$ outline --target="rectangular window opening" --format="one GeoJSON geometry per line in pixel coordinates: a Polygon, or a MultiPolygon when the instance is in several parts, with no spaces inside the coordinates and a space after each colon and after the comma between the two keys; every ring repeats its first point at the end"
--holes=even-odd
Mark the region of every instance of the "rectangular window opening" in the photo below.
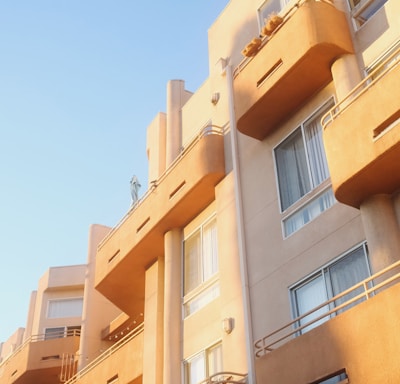
{"type": "MultiPolygon", "coordinates": [[[[198,353],[194,356],[184,362],[185,384],[197,384],[202,381],[211,376],[223,371],[222,358],[222,343],[218,343],[198,353]]],[[[213,376],[213,382],[223,381],[225,379],[222,374],[220,378],[218,374],[217,376],[213,376]]]]}
{"type": "Polygon", "coordinates": [[[322,127],[321,120],[323,116],[333,105],[333,98],[321,107],[312,117],[305,121],[274,149],[276,171],[281,212],[285,212],[290,207],[299,201],[306,195],[319,186],[330,177],[322,137],[322,127]]]}
{"type": "Polygon", "coordinates": [[[367,248],[365,243],[364,243],[347,252],[338,259],[328,264],[317,271],[311,276],[302,281],[290,289],[292,300],[293,315],[295,318],[300,317],[295,328],[303,327],[298,334],[302,334],[318,326],[333,317],[362,302],[366,298],[361,298],[346,305],[345,303],[363,292],[363,288],[359,287],[355,288],[345,295],[338,298],[332,303],[324,305],[324,303],[371,276],[368,258],[367,248]],[[345,306],[328,315],[323,315],[341,305],[345,306]],[[303,315],[310,312],[307,316],[303,315]]]}
{"type": "Polygon", "coordinates": [[[186,315],[191,314],[207,304],[219,295],[219,284],[210,285],[216,278],[219,268],[218,252],[217,229],[216,219],[213,218],[200,226],[197,230],[184,240],[183,249],[184,281],[183,288],[185,312],[186,315]]]}

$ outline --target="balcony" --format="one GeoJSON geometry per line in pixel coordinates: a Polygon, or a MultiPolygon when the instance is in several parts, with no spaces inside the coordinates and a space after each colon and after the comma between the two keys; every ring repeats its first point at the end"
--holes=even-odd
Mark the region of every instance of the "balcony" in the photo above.
{"type": "Polygon", "coordinates": [[[397,262],[367,279],[266,336],[255,343],[255,362],[257,382],[267,382],[271,384],[316,383],[318,379],[346,370],[349,376],[346,382],[369,383],[397,382],[400,375],[400,369],[397,356],[400,345],[399,333],[400,329],[400,304],[398,300],[400,293],[400,262],[397,262]],[[362,292],[345,302],[340,301],[353,292],[358,293],[362,287],[362,292]],[[312,320],[299,327],[300,321],[312,316],[312,320]]]}
{"type": "Polygon", "coordinates": [[[234,84],[234,95],[238,130],[244,134],[257,139],[262,140],[318,90],[332,80],[331,66],[335,59],[342,55],[353,51],[349,28],[344,13],[336,9],[334,5],[326,1],[307,0],[298,2],[284,17],[284,21],[269,39],[264,39],[263,44],[255,56],[244,61],[235,71],[234,84]]]}
{"type": "Polygon", "coordinates": [[[139,202],[110,233],[99,246],[97,254],[95,283],[98,290],[106,297],[130,316],[135,316],[144,311],[144,287],[145,269],[164,252],[164,234],[168,231],[175,228],[181,228],[189,222],[215,199],[215,185],[225,176],[224,153],[224,138],[222,129],[207,127],[184,149],[176,160],[139,202]]]}
{"type": "MultiPolygon", "coordinates": [[[[143,338],[144,324],[142,323],[120,340],[68,380],[65,384],[84,384],[120,382],[123,383],[132,383],[143,375],[143,338]]],[[[142,382],[139,378],[138,382],[142,382]]]]}
{"type": "Polygon", "coordinates": [[[39,335],[33,336],[27,340],[7,359],[0,364],[0,383],[30,384],[34,383],[47,384],[51,384],[58,383],[65,369],[71,370],[75,370],[75,355],[79,348],[80,331],[75,330],[57,334],[53,333],[50,339],[44,335],[39,335]]]}
{"type": "Polygon", "coordinates": [[[391,194],[400,188],[400,60],[400,49],[398,49],[357,86],[346,98],[332,108],[330,112],[323,118],[324,128],[323,134],[326,153],[333,187],[336,199],[345,204],[358,208],[363,201],[370,196],[377,194],[391,194]]]}

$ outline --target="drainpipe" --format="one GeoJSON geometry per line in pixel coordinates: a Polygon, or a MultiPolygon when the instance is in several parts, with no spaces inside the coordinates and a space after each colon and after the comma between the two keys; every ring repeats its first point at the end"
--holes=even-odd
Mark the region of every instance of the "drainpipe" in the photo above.
{"type": "MultiPolygon", "coordinates": [[[[248,384],[256,384],[254,364],[253,343],[253,337],[251,317],[251,310],[247,264],[247,259],[243,221],[243,211],[242,196],[240,176],[240,165],[238,155],[238,139],[234,106],[233,87],[233,73],[231,64],[226,64],[223,72],[226,76],[227,81],[229,116],[229,122],[231,133],[231,140],[232,160],[234,176],[235,198],[235,202],[237,218],[238,246],[239,253],[240,271],[242,283],[242,295],[244,307],[244,317],[246,344],[246,351],[248,367],[248,384]]],[[[226,63],[229,61],[229,57],[225,62],[226,63]]]]}

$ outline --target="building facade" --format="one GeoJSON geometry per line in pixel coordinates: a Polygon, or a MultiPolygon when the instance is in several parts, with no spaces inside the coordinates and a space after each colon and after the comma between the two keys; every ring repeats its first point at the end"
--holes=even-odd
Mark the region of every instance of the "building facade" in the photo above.
{"type": "MultiPolygon", "coordinates": [[[[85,270],[79,345],[74,352],[74,368],[57,381],[45,380],[43,375],[34,383],[121,383],[126,384],[269,383],[274,384],[393,383],[400,381],[400,369],[396,358],[400,343],[399,271],[400,267],[400,64],[400,3],[396,0],[231,0],[209,30],[209,76],[196,92],[187,91],[183,80],[171,80],[167,86],[166,112],[157,114],[147,129],[148,191],[129,210],[114,229],[96,225],[90,228],[88,261],[85,270]]],[[[45,332],[43,325],[32,325],[29,334],[45,332]]],[[[3,356],[0,373],[15,354],[3,356]]],[[[26,382],[5,378],[0,384],[26,382]]]]}

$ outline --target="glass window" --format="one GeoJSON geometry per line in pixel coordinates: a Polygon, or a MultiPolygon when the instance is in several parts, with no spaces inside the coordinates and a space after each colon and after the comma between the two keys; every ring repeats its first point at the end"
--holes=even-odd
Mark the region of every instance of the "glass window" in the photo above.
{"type": "MultiPolygon", "coordinates": [[[[345,254],[345,255],[338,260],[326,266],[317,272],[311,277],[302,282],[291,289],[294,309],[294,316],[298,317],[317,307],[330,299],[367,278],[370,276],[370,272],[368,260],[366,243],[345,254]]],[[[298,326],[302,326],[329,311],[328,304],[318,310],[304,317],[298,322],[298,326]]],[[[362,288],[360,287],[335,301],[335,307],[349,300],[362,292],[362,288]]],[[[301,332],[301,334],[315,327],[329,319],[327,316],[304,328],[301,332]]],[[[357,303],[353,303],[338,311],[338,313],[348,309],[357,303]]]]}
{"type": "Polygon", "coordinates": [[[48,340],[48,339],[61,338],[65,337],[65,327],[54,327],[52,328],[46,328],[45,331],[45,339],[48,340]]]}
{"type": "Polygon", "coordinates": [[[322,139],[322,130],[321,119],[324,114],[333,103],[329,103],[299,127],[275,149],[275,156],[280,199],[281,206],[281,210],[284,211],[296,202],[311,190],[319,185],[329,177],[329,172],[322,139]]]}
{"type": "Polygon", "coordinates": [[[218,261],[217,238],[217,233],[216,220],[214,219],[209,222],[201,226],[197,231],[184,241],[184,293],[187,294],[197,287],[211,278],[218,272],[218,261]]]}
{"type": "Polygon", "coordinates": [[[323,212],[335,204],[336,200],[333,193],[332,188],[329,188],[310,201],[305,205],[283,220],[284,235],[286,237],[295,232],[306,224],[311,221],[318,216],[323,212]]]}
{"type": "Polygon", "coordinates": [[[276,13],[278,13],[288,4],[290,0],[266,0],[258,10],[258,13],[260,26],[261,28],[264,24],[269,15],[276,13]]]}
{"type": "Polygon", "coordinates": [[[48,311],[47,318],[54,318],[77,317],[81,317],[83,308],[83,298],[70,298],[72,299],[67,299],[49,300],[48,307],[48,311]]]}
{"type": "Polygon", "coordinates": [[[204,380],[208,377],[222,371],[222,345],[219,343],[199,353],[192,358],[185,361],[185,384],[196,384],[204,380]]]}
{"type": "Polygon", "coordinates": [[[362,25],[374,15],[388,0],[349,0],[349,4],[355,21],[358,27],[362,26],[362,25]]]}
{"type": "Polygon", "coordinates": [[[184,293],[185,297],[184,304],[184,313],[185,317],[195,312],[219,296],[220,290],[219,284],[217,280],[213,279],[217,274],[219,269],[218,260],[218,254],[217,231],[216,220],[215,218],[205,223],[184,241],[184,293]]]}

